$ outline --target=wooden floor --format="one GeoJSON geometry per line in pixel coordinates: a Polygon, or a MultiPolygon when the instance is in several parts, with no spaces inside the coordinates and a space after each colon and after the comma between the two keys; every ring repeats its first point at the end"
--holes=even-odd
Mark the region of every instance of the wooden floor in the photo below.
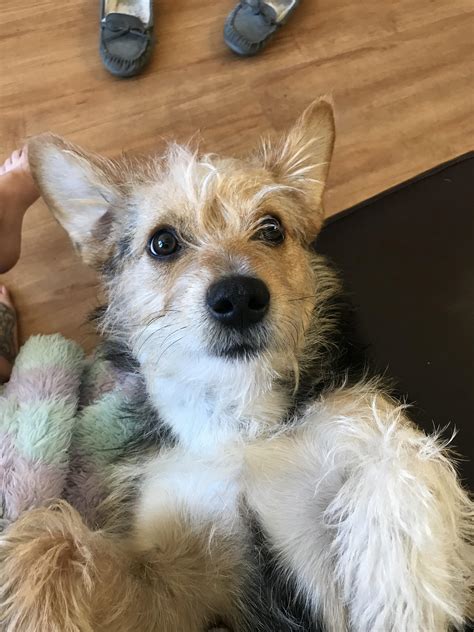
{"type": "MultiPolygon", "coordinates": [[[[237,152],[249,146],[258,134],[283,127],[312,99],[322,93],[333,93],[336,102],[338,133],[335,155],[326,201],[329,215],[474,147],[472,0],[303,0],[295,16],[260,57],[247,60],[235,58],[222,43],[223,21],[235,0],[165,0],[156,2],[157,46],[151,67],[142,77],[125,81],[115,80],[102,69],[98,54],[98,0],[78,0],[69,3],[50,0],[2,0],[0,15],[0,155],[6,155],[27,137],[51,129],[89,148],[111,155],[123,151],[149,151],[171,136],[184,140],[199,129],[206,148],[221,152],[237,152]]],[[[43,203],[38,201],[26,218],[22,259],[17,268],[1,279],[11,287],[21,314],[21,337],[40,332],[61,332],[91,348],[95,338],[82,323],[96,300],[96,278],[75,258],[64,234],[52,221],[43,203]]]]}

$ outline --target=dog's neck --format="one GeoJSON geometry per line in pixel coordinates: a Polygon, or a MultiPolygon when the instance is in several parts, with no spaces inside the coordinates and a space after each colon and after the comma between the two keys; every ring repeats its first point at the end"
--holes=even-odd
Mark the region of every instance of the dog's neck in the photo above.
{"type": "Polygon", "coordinates": [[[207,452],[230,442],[250,440],[277,427],[286,417],[290,404],[289,390],[282,385],[281,378],[283,371],[274,369],[279,360],[263,358],[245,361],[230,361],[214,358],[198,358],[190,358],[186,363],[173,363],[158,372],[152,363],[142,362],[142,370],[150,397],[160,416],[184,445],[199,452],[207,452]]]}

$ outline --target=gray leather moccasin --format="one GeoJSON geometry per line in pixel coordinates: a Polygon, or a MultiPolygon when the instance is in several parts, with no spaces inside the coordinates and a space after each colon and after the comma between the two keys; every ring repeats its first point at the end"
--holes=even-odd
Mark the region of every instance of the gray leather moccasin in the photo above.
{"type": "Polygon", "coordinates": [[[291,16],[299,3],[299,0],[242,0],[228,16],[224,28],[224,40],[228,47],[237,54],[243,56],[251,56],[260,52],[274,34],[291,16]]]}
{"type": "Polygon", "coordinates": [[[126,78],[136,75],[141,72],[150,59],[154,43],[153,32],[153,0],[101,0],[100,43],[100,55],[107,70],[115,76],[126,78]]]}

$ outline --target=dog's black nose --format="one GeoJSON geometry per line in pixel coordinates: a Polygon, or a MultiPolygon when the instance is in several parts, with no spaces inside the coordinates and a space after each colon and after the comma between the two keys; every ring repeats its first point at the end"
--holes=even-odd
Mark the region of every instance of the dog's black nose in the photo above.
{"type": "Polygon", "coordinates": [[[260,279],[244,276],[230,276],[222,279],[210,286],[207,296],[207,305],[212,316],[222,324],[237,328],[245,328],[262,320],[268,310],[270,301],[270,294],[266,285],[260,279]]]}

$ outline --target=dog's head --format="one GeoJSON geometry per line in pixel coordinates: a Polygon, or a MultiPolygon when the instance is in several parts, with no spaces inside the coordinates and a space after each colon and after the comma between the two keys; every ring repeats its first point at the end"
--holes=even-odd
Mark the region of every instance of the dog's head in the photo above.
{"type": "Polygon", "coordinates": [[[263,360],[277,372],[294,365],[319,299],[311,245],[323,222],[322,198],[334,142],[334,122],[332,104],[324,98],[312,104],[288,133],[276,140],[263,142],[257,150],[245,159],[228,159],[210,155],[200,156],[185,147],[171,145],[164,157],[141,162],[126,161],[112,162],[89,154],[49,134],[32,139],[29,148],[31,168],[46,201],[77,247],[85,262],[95,267],[103,276],[110,301],[104,321],[108,333],[126,341],[138,361],[164,374],[204,359],[218,371],[225,365],[263,360]]]}

